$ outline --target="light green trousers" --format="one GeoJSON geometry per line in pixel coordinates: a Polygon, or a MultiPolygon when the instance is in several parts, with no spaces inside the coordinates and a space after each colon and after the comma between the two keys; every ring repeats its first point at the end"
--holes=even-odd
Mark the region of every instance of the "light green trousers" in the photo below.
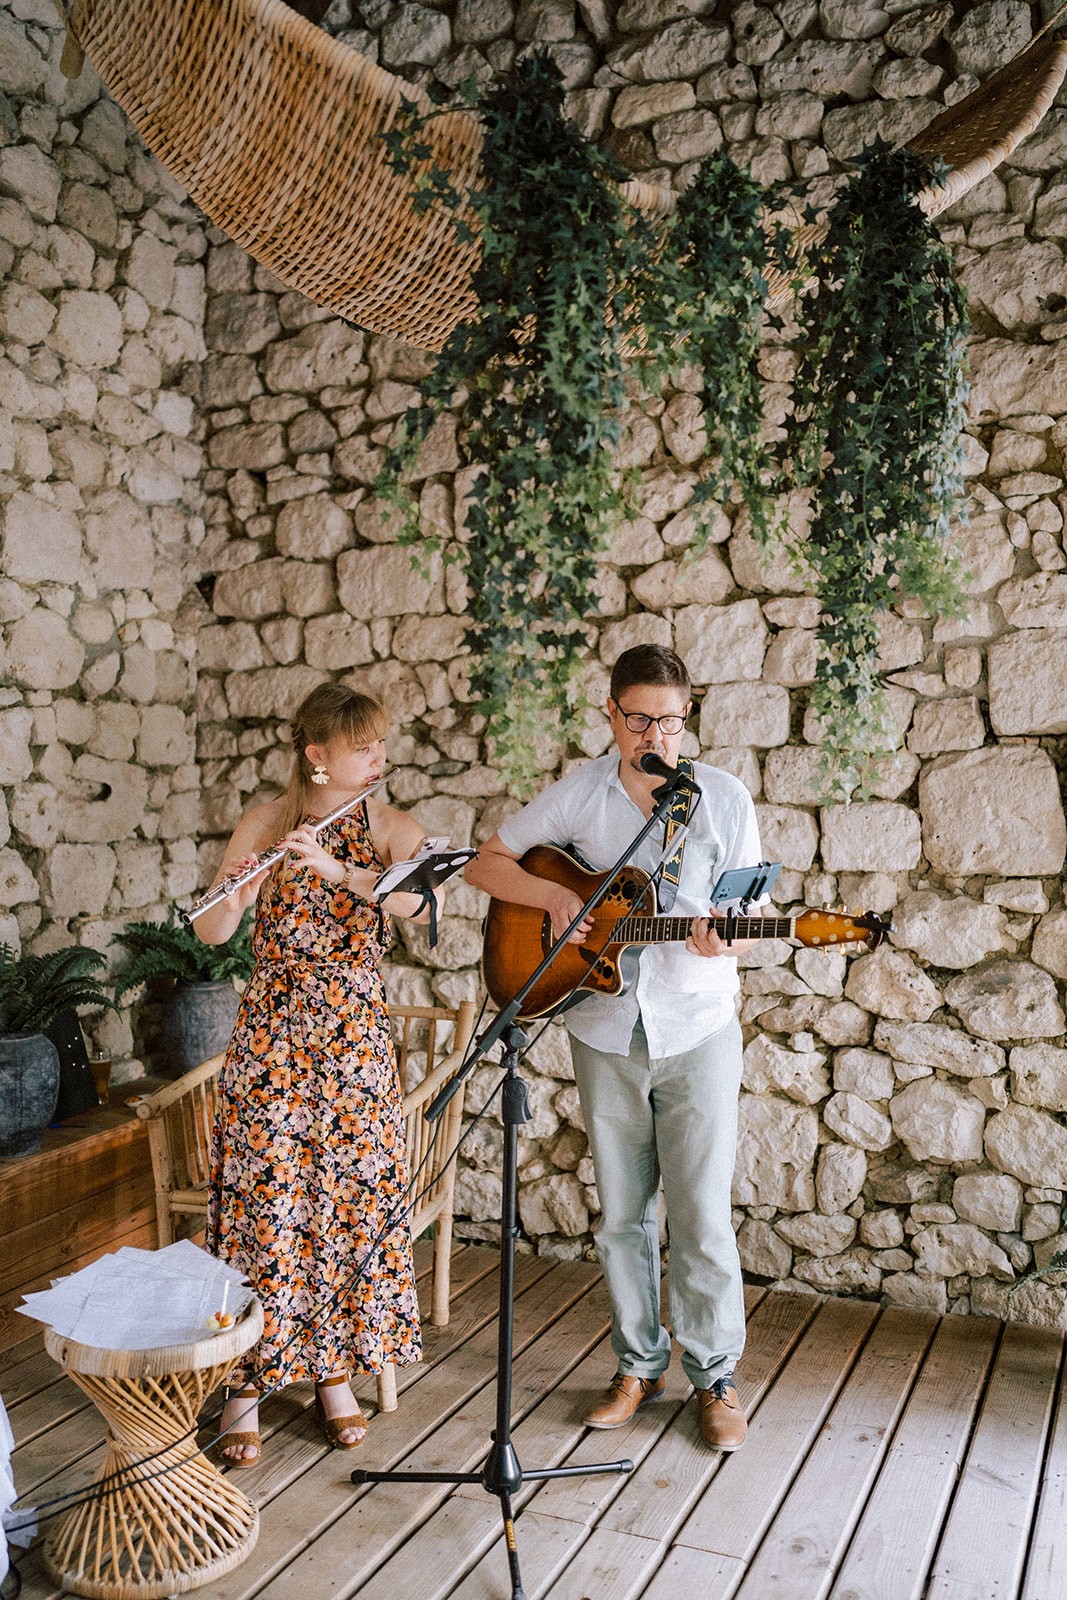
{"type": "Polygon", "coordinates": [[[612,1342],[622,1374],[652,1379],[667,1369],[671,1338],[661,1321],[658,1186],[663,1181],[669,1229],[669,1314],[674,1336],[682,1348],[682,1366],[696,1389],[704,1388],[731,1371],[742,1352],[745,1334],[743,1294],[739,1258],[731,1220],[731,1193],[742,1060],[740,1027],[735,1021],[685,1054],[650,1059],[642,1026],[638,1021],[627,1057],[605,1053],[571,1037],[572,1057],[596,1174],[603,1219],[594,1237],[613,1306],[612,1342]]]}

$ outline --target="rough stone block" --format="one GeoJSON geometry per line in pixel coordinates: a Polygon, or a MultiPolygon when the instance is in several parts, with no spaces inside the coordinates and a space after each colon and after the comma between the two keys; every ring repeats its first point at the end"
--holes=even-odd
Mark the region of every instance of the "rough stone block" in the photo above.
{"type": "Polygon", "coordinates": [[[818,1119],[814,1111],[773,1097],[761,1099],[743,1092],[741,1097],[737,1163],[734,1178],[734,1202],[743,1205],[772,1205],[782,1210],[801,1212],[811,1210],[814,1203],[813,1163],[818,1142],[818,1119]]]}
{"type": "Polygon", "coordinates": [[[1001,747],[947,756],[932,762],[920,778],[919,797],[923,850],[934,870],[954,877],[977,873],[1018,877],[1060,874],[1067,849],[1067,832],[1055,769],[1045,752],[1035,748],[1001,747]]]}
{"type": "Polygon", "coordinates": [[[895,872],[912,870],[918,864],[922,851],[919,819],[908,806],[891,802],[854,802],[848,807],[834,806],[824,808],[822,814],[822,859],[827,871],[895,872]]]}
{"type": "Polygon", "coordinates": [[[941,1005],[941,996],[936,986],[909,956],[883,945],[872,953],[858,958],[851,965],[845,988],[846,997],[878,1016],[903,1021],[924,1022],[941,1005]]]}
{"type": "Polygon", "coordinates": [[[410,614],[426,615],[444,611],[443,572],[440,556],[434,554],[425,561],[428,577],[414,570],[410,551],[405,547],[383,546],[368,550],[344,551],[337,560],[338,592],[342,606],[353,616],[363,619],[410,614]]]}
{"type": "Polygon", "coordinates": [[[47,871],[49,904],[52,915],[58,919],[75,918],[88,915],[99,916],[105,912],[116,874],[116,852],[107,845],[57,843],[49,854],[47,871]]]}
{"type": "Polygon", "coordinates": [[[695,684],[715,684],[757,679],[761,676],[768,633],[758,602],[750,598],[731,605],[683,607],[677,614],[675,629],[675,647],[687,665],[695,684]]]}
{"type": "Polygon", "coordinates": [[[812,864],[818,844],[818,830],[814,818],[807,812],[794,807],[758,805],[757,812],[762,847],[766,859],[781,862],[785,868],[806,871],[812,864]]]}
{"type": "Polygon", "coordinates": [[[1063,1035],[1065,1018],[1053,977],[1028,962],[1000,959],[974,973],[968,973],[951,981],[944,990],[945,1001],[956,1010],[969,1030],[981,1038],[996,1040],[1020,1040],[1063,1035]]]}
{"type": "Polygon", "coordinates": [[[992,1231],[1013,1233],[1019,1230],[1022,1213],[1023,1189],[1018,1180],[1006,1174],[992,1175],[973,1173],[957,1177],[952,1190],[952,1204],[961,1221],[992,1231]]]}
{"type": "Polygon", "coordinates": [[[1067,731],[1067,640],[1060,634],[1044,629],[1028,629],[990,645],[988,656],[990,721],[997,734],[1055,734],[1067,731]]]}
{"type": "Polygon", "coordinates": [[[86,290],[74,289],[60,293],[58,314],[48,341],[60,356],[77,366],[89,369],[110,367],[120,358],[123,342],[122,318],[117,304],[111,296],[86,290]]]}
{"type": "Polygon", "coordinates": [[[57,690],[69,688],[78,681],[86,656],[85,646],[71,634],[66,618],[39,604],[13,624],[8,635],[8,672],[14,681],[32,690],[57,690]]]}
{"type": "Polygon", "coordinates": [[[982,1139],[986,1113],[976,1099],[964,1090],[935,1078],[923,1078],[907,1085],[890,1103],[890,1114],[894,1131],[915,1161],[952,1165],[982,1160],[982,1139]]]}
{"type": "Polygon", "coordinates": [[[894,1130],[888,1116],[869,1102],[852,1093],[835,1093],[826,1104],[823,1114],[827,1127],[841,1139],[864,1150],[875,1151],[886,1149],[893,1142],[894,1130]]]}
{"type": "Polygon", "coordinates": [[[1014,951],[1016,943],[1007,930],[1007,919],[998,905],[978,903],[961,894],[946,896],[931,890],[918,890],[900,902],[894,912],[892,941],[897,947],[911,950],[922,960],[934,966],[960,969],[971,967],[995,954],[1014,951]]]}
{"type": "Polygon", "coordinates": [[[864,1150],[852,1143],[839,1143],[831,1141],[823,1145],[819,1154],[816,1177],[816,1200],[819,1211],[830,1215],[844,1211],[855,1202],[862,1192],[867,1173],[867,1158],[864,1150]]]}

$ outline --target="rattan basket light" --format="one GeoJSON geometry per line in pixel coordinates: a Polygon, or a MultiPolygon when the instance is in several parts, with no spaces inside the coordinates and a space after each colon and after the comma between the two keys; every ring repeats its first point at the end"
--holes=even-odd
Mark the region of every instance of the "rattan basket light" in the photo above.
{"type": "MultiPolygon", "coordinates": [[[[426,350],[437,350],[473,304],[470,282],[477,246],[457,243],[450,218],[435,209],[416,215],[407,181],[390,170],[381,134],[393,128],[404,97],[425,105],[422,93],[322,31],[276,0],[72,0],[69,28],[147,144],[217,225],[285,283],[366,329],[392,334],[426,350]]],[[[909,147],[944,158],[954,169],[947,184],[924,192],[920,202],[930,216],[942,211],[993,169],[1036,129],[1067,73],[1067,44],[1044,34],[978,90],[935,119],[909,147]]],[[[456,110],[434,117],[427,137],[435,162],[451,171],[459,188],[478,182],[481,136],[475,116],[456,110]]],[[[666,215],[675,203],[671,191],[637,181],[624,185],[625,197],[650,217],[666,215]]],[[[772,288],[776,300],[789,291],[783,281],[772,288]]]]}

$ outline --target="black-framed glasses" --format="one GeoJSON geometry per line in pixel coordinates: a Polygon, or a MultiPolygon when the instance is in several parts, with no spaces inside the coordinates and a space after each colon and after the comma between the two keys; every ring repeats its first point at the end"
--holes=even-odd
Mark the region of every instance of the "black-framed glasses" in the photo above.
{"type": "Polygon", "coordinates": [[[640,734],[646,731],[654,722],[664,736],[673,736],[682,732],[685,726],[686,718],[681,715],[674,714],[656,717],[637,712],[621,712],[626,726],[629,731],[640,734]]]}

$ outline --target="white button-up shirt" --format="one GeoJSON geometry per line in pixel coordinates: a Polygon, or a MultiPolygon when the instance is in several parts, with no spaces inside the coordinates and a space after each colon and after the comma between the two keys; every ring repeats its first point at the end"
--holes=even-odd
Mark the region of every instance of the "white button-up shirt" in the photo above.
{"type": "MultiPolygon", "coordinates": [[[[626,1055],[639,1014],[647,1037],[650,1056],[658,1058],[685,1053],[722,1028],[734,1015],[739,984],[736,958],[693,955],[680,942],[648,945],[630,953],[627,964],[637,959],[638,978],[621,996],[590,995],[563,1014],[566,1027],[575,1037],[603,1052],[626,1055]]],[[[611,753],[574,769],[500,826],[499,836],[506,848],[520,856],[539,843],[572,847],[589,867],[600,873],[612,866],[646,820],[621,783],[618,753],[611,753]]],[[[721,874],[728,869],[757,866],[762,854],[752,798],[741,782],[725,772],[697,762],[694,772],[702,796],[692,813],[673,916],[708,916],[711,890],[721,874]]],[[[650,875],[656,867],[664,845],[664,828],[658,826],[631,860],[650,875]]]]}

